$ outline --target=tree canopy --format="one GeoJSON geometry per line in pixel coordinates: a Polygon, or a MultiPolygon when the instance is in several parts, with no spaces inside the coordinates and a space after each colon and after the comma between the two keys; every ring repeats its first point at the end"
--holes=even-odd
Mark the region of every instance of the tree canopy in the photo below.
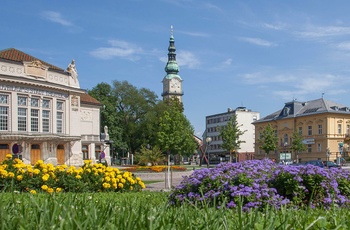
{"type": "Polygon", "coordinates": [[[259,140],[260,148],[264,150],[267,155],[268,155],[270,151],[274,151],[277,150],[278,140],[275,131],[272,127],[271,124],[268,124],[266,128],[263,131],[261,135],[259,140]]]}
{"type": "Polygon", "coordinates": [[[237,121],[237,115],[232,115],[226,125],[224,127],[220,127],[220,135],[222,138],[223,143],[222,144],[222,148],[229,152],[230,152],[230,161],[232,161],[232,152],[237,152],[240,148],[241,143],[245,143],[245,141],[240,140],[240,136],[244,134],[246,130],[242,130],[239,128],[243,125],[239,125],[237,121]]]}

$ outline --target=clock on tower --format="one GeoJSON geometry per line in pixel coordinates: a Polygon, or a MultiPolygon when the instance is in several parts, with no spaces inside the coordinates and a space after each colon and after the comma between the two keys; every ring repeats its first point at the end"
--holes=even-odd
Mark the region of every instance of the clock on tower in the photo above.
{"type": "Polygon", "coordinates": [[[168,50],[168,61],[166,65],[165,70],[167,74],[164,78],[162,82],[163,82],[163,90],[162,97],[163,95],[163,100],[170,98],[174,98],[174,97],[178,98],[181,103],[183,94],[182,89],[182,80],[178,73],[180,69],[176,61],[176,55],[175,51],[176,51],[174,43],[175,43],[173,35],[173,31],[171,26],[171,33],[168,50]]]}

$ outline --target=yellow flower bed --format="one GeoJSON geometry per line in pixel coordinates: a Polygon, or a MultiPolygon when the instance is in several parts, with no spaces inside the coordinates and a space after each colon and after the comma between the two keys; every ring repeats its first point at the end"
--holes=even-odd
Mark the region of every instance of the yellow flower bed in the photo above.
{"type": "Polygon", "coordinates": [[[3,162],[0,163],[0,191],[18,191],[29,192],[32,194],[39,192],[55,193],[64,192],[115,192],[139,191],[145,188],[145,185],[139,177],[135,177],[132,173],[121,171],[117,168],[107,167],[102,164],[92,164],[91,160],[84,161],[84,165],[82,167],[78,167],[63,165],[55,166],[51,163],[45,164],[41,159],[33,166],[24,164],[20,159],[12,159],[12,155],[8,154],[3,162]]]}

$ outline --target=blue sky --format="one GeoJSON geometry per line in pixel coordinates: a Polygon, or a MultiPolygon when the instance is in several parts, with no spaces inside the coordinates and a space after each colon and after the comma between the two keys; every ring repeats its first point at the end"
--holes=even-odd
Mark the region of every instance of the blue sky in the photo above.
{"type": "Polygon", "coordinates": [[[162,80],[165,75],[164,68],[166,64],[171,25],[173,25],[177,58],[180,69],[179,74],[183,80],[185,114],[195,129],[196,135],[201,136],[205,128],[205,116],[226,112],[228,108],[244,106],[251,110],[260,112],[262,117],[281,109],[285,103],[293,100],[306,101],[321,98],[323,92],[325,99],[349,106],[350,60],[350,1],[307,1],[303,0],[285,1],[251,1],[159,0],[140,0],[118,1],[114,0],[94,1],[23,1],[3,0],[1,5],[0,24],[1,32],[0,49],[15,48],[64,69],[75,58],[81,88],[90,89],[102,82],[111,84],[113,80],[126,81],[139,88],[144,87],[154,91],[161,99],[162,87],[162,80]]]}

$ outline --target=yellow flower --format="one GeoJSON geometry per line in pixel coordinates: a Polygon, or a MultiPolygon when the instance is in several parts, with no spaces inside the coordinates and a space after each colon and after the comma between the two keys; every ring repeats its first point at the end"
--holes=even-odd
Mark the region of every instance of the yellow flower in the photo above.
{"type": "Polygon", "coordinates": [[[47,181],[49,179],[50,175],[48,174],[44,174],[46,175],[42,176],[42,180],[45,181],[47,181]]]}
{"type": "Polygon", "coordinates": [[[123,188],[124,185],[121,183],[119,183],[118,186],[119,188],[123,188]]]}
{"type": "Polygon", "coordinates": [[[51,194],[52,192],[53,194],[54,190],[53,188],[49,188],[48,187],[47,192],[51,194]]]}
{"type": "Polygon", "coordinates": [[[40,173],[40,170],[38,169],[34,169],[33,172],[36,176],[37,175],[40,173]]]}
{"type": "Polygon", "coordinates": [[[47,185],[43,185],[41,186],[42,190],[46,191],[48,188],[48,186],[47,185]]]}
{"type": "Polygon", "coordinates": [[[30,190],[30,193],[34,195],[36,194],[36,190],[30,190]]]}
{"type": "Polygon", "coordinates": [[[108,183],[103,183],[103,187],[106,189],[110,188],[111,185],[108,183]]]}
{"type": "Polygon", "coordinates": [[[21,181],[23,178],[23,176],[21,175],[19,175],[16,177],[18,181],[21,181]]]}
{"type": "Polygon", "coordinates": [[[16,175],[12,172],[9,172],[8,175],[8,177],[12,178],[16,175]]]}
{"type": "Polygon", "coordinates": [[[80,175],[76,175],[77,176],[75,176],[77,180],[78,178],[78,180],[82,178],[80,175]]]}
{"type": "Polygon", "coordinates": [[[6,156],[6,159],[11,159],[12,158],[12,154],[6,154],[5,158],[6,156]]]}
{"type": "Polygon", "coordinates": [[[62,191],[62,188],[58,188],[60,187],[56,188],[56,193],[58,193],[62,191]]]}

